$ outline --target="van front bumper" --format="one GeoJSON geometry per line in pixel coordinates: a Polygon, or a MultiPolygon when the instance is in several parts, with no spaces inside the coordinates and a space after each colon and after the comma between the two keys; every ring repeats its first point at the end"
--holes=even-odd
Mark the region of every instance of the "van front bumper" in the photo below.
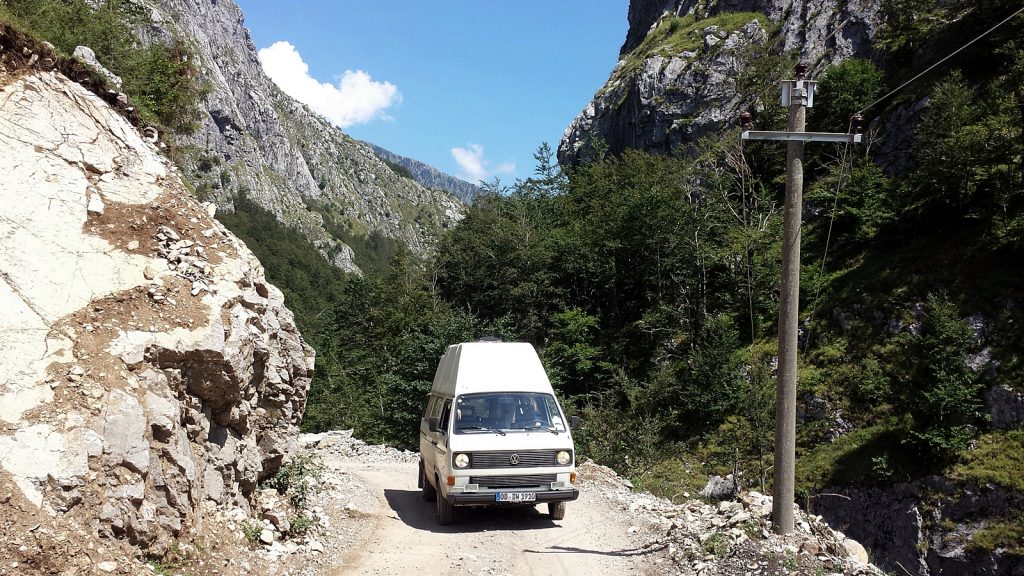
{"type": "MultiPolygon", "coordinates": [[[[540,503],[568,501],[576,500],[580,494],[578,489],[574,488],[570,490],[535,491],[536,501],[515,503],[496,501],[496,492],[491,491],[485,492],[450,492],[447,497],[448,501],[453,505],[530,505],[540,503]]],[[[509,489],[509,493],[517,490],[509,489]]]]}

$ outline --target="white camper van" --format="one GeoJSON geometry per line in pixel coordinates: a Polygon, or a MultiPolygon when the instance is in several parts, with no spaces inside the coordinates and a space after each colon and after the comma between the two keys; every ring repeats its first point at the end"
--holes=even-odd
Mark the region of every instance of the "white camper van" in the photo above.
{"type": "Polygon", "coordinates": [[[420,427],[420,453],[419,482],[424,500],[436,500],[438,522],[443,525],[451,524],[455,506],[494,506],[546,504],[552,519],[564,519],[567,502],[577,498],[574,445],[568,423],[535,350],[530,344],[484,340],[449,346],[440,361],[420,427]]]}

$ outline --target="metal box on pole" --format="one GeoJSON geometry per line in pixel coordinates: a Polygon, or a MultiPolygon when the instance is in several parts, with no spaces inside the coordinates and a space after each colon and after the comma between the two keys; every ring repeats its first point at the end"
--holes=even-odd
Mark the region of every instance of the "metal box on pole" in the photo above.
{"type": "Polygon", "coordinates": [[[788,109],[791,105],[798,104],[802,105],[808,108],[812,108],[816,81],[808,80],[780,80],[781,90],[781,104],[788,109]]]}

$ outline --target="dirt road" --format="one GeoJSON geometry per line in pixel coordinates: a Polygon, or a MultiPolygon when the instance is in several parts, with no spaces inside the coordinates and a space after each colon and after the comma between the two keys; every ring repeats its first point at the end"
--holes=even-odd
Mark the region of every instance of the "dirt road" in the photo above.
{"type": "Polygon", "coordinates": [[[363,543],[352,546],[346,556],[340,574],[478,574],[520,576],[530,575],[577,574],[592,576],[628,574],[656,574],[657,553],[642,547],[648,538],[643,528],[633,525],[627,512],[614,507],[602,496],[599,487],[582,482],[580,499],[570,504],[565,520],[552,521],[540,507],[480,510],[457,508],[455,525],[439,526],[435,520],[433,504],[422,500],[416,481],[416,463],[367,463],[351,460],[341,464],[343,471],[361,478],[377,498],[379,507],[374,511],[361,506],[377,523],[363,543]]]}

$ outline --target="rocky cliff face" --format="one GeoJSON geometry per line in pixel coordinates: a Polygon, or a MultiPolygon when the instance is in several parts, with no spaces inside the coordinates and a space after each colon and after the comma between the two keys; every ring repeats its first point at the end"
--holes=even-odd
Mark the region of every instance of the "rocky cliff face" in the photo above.
{"type": "Polygon", "coordinates": [[[460,219],[463,206],[447,192],[431,189],[394,173],[367,145],[352,139],[301,104],[284,94],[264,73],[240,9],[231,0],[152,0],[152,26],[142,32],[151,41],[170,42],[174,31],[188,39],[197,56],[199,70],[210,87],[199,131],[187,140],[195,153],[183,161],[184,168],[201,193],[223,209],[231,210],[233,196],[246,194],[284,223],[299,228],[327,258],[343,269],[356,270],[351,249],[344,243],[345,237],[367,236],[373,232],[406,243],[414,253],[425,254],[439,231],[460,219]]]}
{"type": "Polygon", "coordinates": [[[1024,569],[1024,559],[1012,550],[981,551],[972,545],[973,538],[979,531],[1006,521],[1024,504],[1024,495],[993,485],[982,486],[958,483],[942,477],[932,476],[919,481],[884,487],[839,487],[827,489],[815,499],[814,509],[832,526],[837,527],[864,544],[871,551],[876,563],[890,572],[915,574],[923,576],[936,575],[967,576],[977,574],[1007,576],[1021,574],[1024,569]]]}
{"type": "Polygon", "coordinates": [[[265,281],[262,268],[251,252],[212,217],[213,205],[200,205],[184,187],[177,173],[133,127],[96,96],[52,70],[6,70],[0,65],[0,201],[5,207],[0,220],[0,429],[0,556],[29,573],[90,573],[99,553],[124,541],[160,557],[176,541],[202,529],[204,509],[231,505],[248,510],[259,480],[275,472],[296,436],[313,370],[313,350],[303,342],[279,291],[265,281]]]}
{"type": "Polygon", "coordinates": [[[751,82],[760,82],[761,100],[777,98],[777,76],[764,82],[752,77],[754,68],[772,53],[791,53],[810,66],[810,75],[850,56],[871,54],[870,40],[878,28],[880,0],[866,0],[859,2],[791,2],[787,0],[721,0],[713,3],[694,0],[631,0],[629,10],[630,27],[618,61],[608,81],[566,130],[557,154],[561,163],[575,163],[585,158],[594,142],[604,142],[612,154],[631,148],[665,153],[735,123],[741,108],[760,105],[753,95],[741,93],[741,82],[749,92],[751,82]]]}

